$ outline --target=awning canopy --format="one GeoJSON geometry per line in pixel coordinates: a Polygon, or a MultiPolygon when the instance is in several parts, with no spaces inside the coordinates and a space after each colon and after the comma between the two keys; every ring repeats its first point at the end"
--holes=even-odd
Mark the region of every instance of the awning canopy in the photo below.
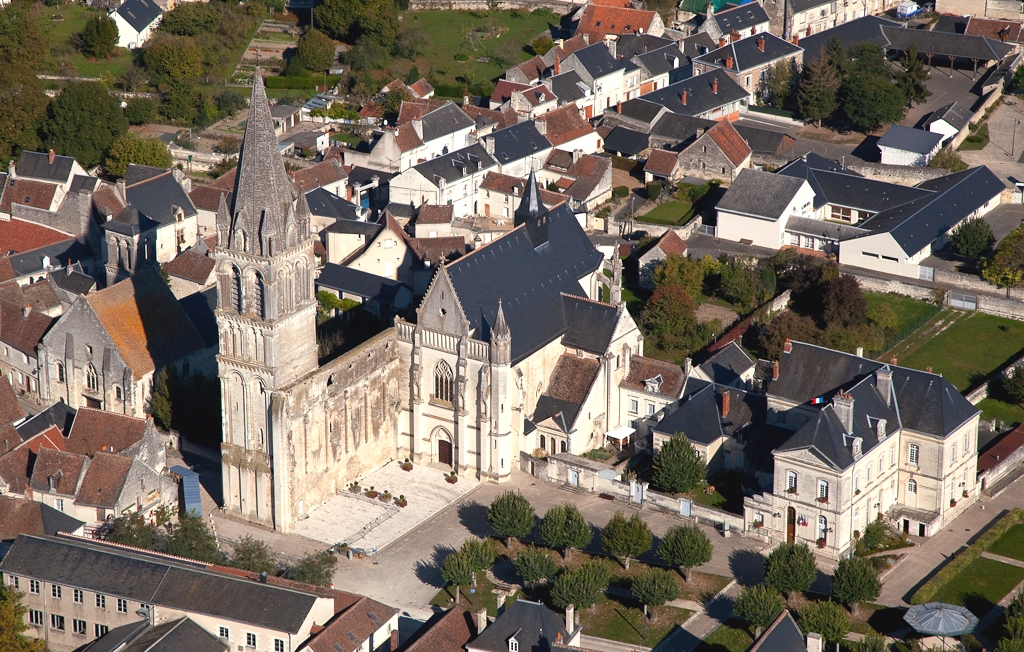
{"type": "Polygon", "coordinates": [[[628,437],[637,431],[633,427],[623,426],[610,431],[606,432],[604,436],[619,440],[624,440],[630,438],[628,437]]]}

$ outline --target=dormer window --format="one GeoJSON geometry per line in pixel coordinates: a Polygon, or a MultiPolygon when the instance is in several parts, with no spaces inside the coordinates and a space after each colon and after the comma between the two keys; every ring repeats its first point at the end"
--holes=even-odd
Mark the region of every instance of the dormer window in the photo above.
{"type": "MultiPolygon", "coordinates": [[[[519,652],[519,644],[514,635],[508,639],[508,652],[519,652]]],[[[517,630],[516,634],[517,634],[522,630],[517,630]]]]}
{"type": "Polygon", "coordinates": [[[663,383],[663,377],[659,374],[654,377],[645,380],[645,391],[652,393],[659,393],[661,384],[663,383]]]}
{"type": "Polygon", "coordinates": [[[858,437],[854,437],[852,444],[852,454],[855,459],[861,456],[862,452],[862,438],[858,437]]]}

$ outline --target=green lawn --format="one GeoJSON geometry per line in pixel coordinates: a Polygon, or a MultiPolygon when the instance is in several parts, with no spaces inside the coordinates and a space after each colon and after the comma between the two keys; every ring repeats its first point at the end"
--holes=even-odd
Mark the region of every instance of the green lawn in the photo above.
{"type": "Polygon", "coordinates": [[[540,15],[521,11],[438,11],[406,12],[402,19],[403,28],[421,28],[430,40],[430,44],[416,61],[395,60],[396,75],[401,79],[414,64],[423,75],[432,69],[440,77],[451,83],[456,83],[470,72],[474,82],[496,79],[504,73],[504,68],[493,61],[479,62],[479,58],[488,57],[499,48],[507,49],[517,63],[530,59],[529,45],[537,36],[549,34],[551,26],[559,24],[559,17],[549,14],[540,15]],[[464,36],[474,29],[483,30],[484,36],[477,41],[475,51],[464,36]],[[461,62],[454,59],[459,52],[469,56],[469,61],[461,62]]]}
{"type": "Polygon", "coordinates": [[[72,38],[83,30],[88,18],[107,14],[105,10],[91,8],[77,4],[70,4],[53,7],[43,7],[36,20],[50,47],[50,55],[44,65],[49,72],[55,73],[59,71],[61,61],[66,59],[82,76],[93,77],[101,77],[107,72],[116,77],[121,75],[131,63],[132,55],[123,49],[117,49],[117,56],[104,60],[88,59],[70,43],[72,38]],[[63,20],[54,20],[55,16],[63,17],[63,20]]]}
{"type": "Polygon", "coordinates": [[[1006,564],[985,558],[978,558],[941,588],[936,594],[935,601],[961,605],[966,607],[980,618],[987,613],[1024,578],[1024,568],[1006,564]]]}
{"type": "Polygon", "coordinates": [[[1024,340],[1024,323],[981,313],[972,313],[961,318],[951,326],[927,341],[909,355],[899,361],[901,366],[922,369],[931,366],[935,373],[940,373],[959,390],[963,391],[978,384],[989,374],[1002,366],[1018,353],[1024,340]]]}
{"type": "Polygon", "coordinates": [[[636,222],[655,224],[681,225],[688,221],[693,215],[693,205],[688,202],[674,200],[662,204],[647,213],[636,218],[636,222]]]}
{"type": "Polygon", "coordinates": [[[864,293],[864,296],[869,314],[876,307],[883,304],[887,305],[896,313],[897,321],[893,332],[898,333],[930,313],[934,310],[934,305],[926,301],[916,300],[905,296],[894,294],[864,293]]]}
{"type": "Polygon", "coordinates": [[[988,124],[984,123],[977,131],[975,131],[965,139],[959,148],[961,151],[980,150],[984,148],[989,143],[989,135],[988,124]]]}
{"type": "Polygon", "coordinates": [[[1001,400],[995,397],[990,397],[984,399],[976,406],[982,410],[981,420],[986,420],[997,419],[1005,422],[1006,426],[1011,427],[1015,427],[1024,422],[1024,409],[1019,405],[1001,400]]]}
{"type": "Polygon", "coordinates": [[[716,488],[712,494],[708,494],[701,490],[693,491],[693,502],[738,514],[743,514],[743,502],[744,494],[742,488],[742,473],[728,472],[714,477],[709,483],[716,488]]]}
{"type": "Polygon", "coordinates": [[[747,628],[746,623],[740,620],[730,619],[713,632],[696,648],[694,652],[744,652],[753,644],[753,638],[747,628]]]}
{"type": "Polygon", "coordinates": [[[999,555],[1019,560],[1024,561],[1024,524],[1019,524],[1012,527],[998,539],[988,548],[988,552],[999,555]]]}
{"type": "Polygon", "coordinates": [[[642,606],[630,599],[603,595],[593,607],[579,611],[580,624],[587,635],[653,648],[673,630],[687,620],[693,612],[688,610],[665,606],[656,609],[657,620],[647,622],[647,638],[644,638],[644,618],[642,606]]]}
{"type": "MultiPolygon", "coordinates": [[[[459,605],[468,610],[475,611],[480,608],[486,606],[488,610],[488,614],[497,617],[497,595],[493,592],[494,586],[486,577],[485,571],[477,574],[477,585],[475,595],[469,586],[460,586],[460,592],[459,605]]],[[[454,587],[447,586],[438,592],[430,602],[430,605],[448,608],[454,604],[454,587]]],[[[515,594],[506,600],[506,608],[516,599],[515,594]]]]}

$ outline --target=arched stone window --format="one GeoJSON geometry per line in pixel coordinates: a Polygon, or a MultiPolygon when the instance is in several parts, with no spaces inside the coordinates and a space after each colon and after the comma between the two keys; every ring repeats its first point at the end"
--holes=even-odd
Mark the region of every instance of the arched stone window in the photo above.
{"type": "Polygon", "coordinates": [[[826,517],[821,514],[818,518],[818,538],[823,541],[827,541],[828,526],[826,517]]]}
{"type": "Polygon", "coordinates": [[[253,305],[254,313],[262,319],[266,319],[265,292],[265,284],[262,275],[256,273],[254,283],[253,305]]]}
{"type": "Polygon", "coordinates": [[[237,267],[231,267],[230,294],[230,307],[241,313],[242,311],[242,280],[241,275],[237,267]]]}
{"type": "Polygon", "coordinates": [[[92,391],[98,391],[98,375],[95,368],[91,363],[86,366],[86,381],[88,389],[92,391]]]}
{"type": "Polygon", "coordinates": [[[61,383],[65,383],[65,368],[63,363],[57,362],[57,382],[61,383]]]}
{"type": "Polygon", "coordinates": [[[452,370],[448,363],[442,360],[438,362],[434,369],[434,399],[452,404],[455,394],[455,382],[452,370]]]}

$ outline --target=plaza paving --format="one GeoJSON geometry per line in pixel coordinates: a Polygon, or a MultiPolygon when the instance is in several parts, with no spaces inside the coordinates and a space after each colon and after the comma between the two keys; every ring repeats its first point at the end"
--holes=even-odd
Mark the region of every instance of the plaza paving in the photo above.
{"type": "Polygon", "coordinates": [[[373,487],[379,492],[390,491],[394,498],[404,494],[409,504],[404,508],[396,507],[393,500],[387,503],[351,493],[346,489],[309,513],[309,517],[296,523],[295,532],[301,536],[328,544],[348,543],[353,547],[378,552],[478,486],[479,481],[462,476],[454,485],[444,480],[445,473],[438,467],[414,465],[412,471],[403,471],[396,460],[369,475],[360,484],[363,489],[373,487]]]}

